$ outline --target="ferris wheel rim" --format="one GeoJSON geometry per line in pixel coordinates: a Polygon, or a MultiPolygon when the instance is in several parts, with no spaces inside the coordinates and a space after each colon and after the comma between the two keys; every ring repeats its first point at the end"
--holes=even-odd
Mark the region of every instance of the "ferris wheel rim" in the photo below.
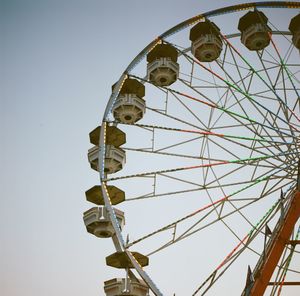
{"type": "MultiPolygon", "coordinates": [[[[109,196],[106,190],[106,178],[104,172],[105,143],[105,138],[107,122],[108,122],[107,117],[110,113],[114,102],[122,85],[123,81],[127,78],[131,70],[136,64],[142,58],[158,43],[165,38],[166,38],[180,30],[200,21],[201,19],[215,16],[228,13],[232,13],[241,10],[247,10],[260,7],[267,8],[300,8],[300,2],[272,1],[267,1],[265,2],[254,2],[230,6],[210,11],[201,15],[198,15],[183,22],[175,26],[158,37],[147,45],[132,61],[123,73],[114,87],[110,98],[107,104],[105,112],[103,116],[99,147],[101,147],[99,154],[99,162],[100,182],[102,186],[105,204],[109,209],[112,214],[112,220],[118,238],[117,249],[131,253],[128,250],[118,226],[118,223],[109,199],[109,196]]],[[[148,284],[152,285],[150,277],[149,282],[146,280],[148,284]]],[[[156,295],[161,295],[158,289],[156,295]]],[[[153,284],[153,289],[156,289],[154,282],[153,284]]],[[[129,258],[133,260],[135,258],[129,258]]]]}
{"type": "Polygon", "coordinates": [[[232,13],[243,10],[248,10],[254,8],[284,8],[293,9],[300,8],[300,3],[295,1],[265,1],[261,2],[252,2],[241,4],[233,5],[222,8],[217,9],[201,14],[197,15],[186,20],[174,26],[160,35],[152,41],[139,53],[133,59],[127,67],[113,88],[112,93],[107,104],[103,117],[102,122],[106,122],[107,116],[111,111],[113,103],[116,97],[121,86],[123,81],[138,62],[145,57],[145,56],[153,47],[164,39],[177,32],[198,22],[202,19],[219,15],[225,14],[232,13]]]}

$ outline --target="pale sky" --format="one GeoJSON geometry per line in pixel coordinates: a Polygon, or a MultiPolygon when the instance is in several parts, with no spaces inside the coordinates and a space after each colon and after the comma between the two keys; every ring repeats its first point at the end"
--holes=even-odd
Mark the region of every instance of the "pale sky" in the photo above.
{"type": "MultiPolygon", "coordinates": [[[[88,135],[101,121],[111,91],[111,87],[134,57],[154,38],[175,25],[193,16],[216,8],[246,2],[242,1],[170,0],[125,0],[2,0],[0,5],[1,41],[0,93],[1,99],[0,115],[1,121],[0,129],[2,138],[1,152],[0,245],[0,294],[5,296],[104,295],[102,282],[120,274],[105,265],[105,257],[114,251],[112,240],[99,240],[87,233],[82,220],[82,213],[93,206],[86,201],[84,192],[98,182],[98,175],[90,169],[87,159],[87,151],[91,146],[88,135]]],[[[154,278],[164,277],[171,283],[172,275],[155,273],[154,278]]],[[[189,272],[196,273],[201,266],[191,266],[189,272]]],[[[181,267],[174,265],[167,268],[173,270],[181,267]]],[[[247,275],[241,270],[243,280],[247,275]]],[[[186,283],[181,283],[183,292],[186,283]]]]}

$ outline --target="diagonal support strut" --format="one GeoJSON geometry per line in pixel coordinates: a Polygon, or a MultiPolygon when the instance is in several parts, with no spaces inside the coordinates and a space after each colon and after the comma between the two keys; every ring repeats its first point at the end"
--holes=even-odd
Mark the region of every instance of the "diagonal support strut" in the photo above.
{"type": "MultiPolygon", "coordinates": [[[[254,282],[248,294],[252,296],[259,296],[263,295],[266,289],[270,282],[273,273],[284,250],[285,246],[290,243],[290,237],[292,233],[294,226],[299,218],[300,216],[300,192],[297,187],[297,191],[294,192],[289,203],[284,210],[284,214],[283,218],[279,220],[273,232],[273,234],[266,248],[265,258],[261,258],[258,263],[253,273],[254,282]]],[[[244,293],[241,295],[245,295],[244,293]]]]}

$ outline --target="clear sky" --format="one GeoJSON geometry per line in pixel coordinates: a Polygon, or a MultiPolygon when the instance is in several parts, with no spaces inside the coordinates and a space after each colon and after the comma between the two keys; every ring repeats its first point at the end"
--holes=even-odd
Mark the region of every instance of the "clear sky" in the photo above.
{"type": "Polygon", "coordinates": [[[86,154],[90,146],[88,133],[100,123],[113,84],[137,53],[158,35],[180,22],[193,16],[220,7],[247,1],[167,0],[125,0],[1,0],[0,13],[1,30],[0,53],[0,96],[1,143],[0,190],[0,294],[5,296],[104,295],[101,283],[115,275],[114,270],[105,267],[104,258],[114,250],[111,240],[98,240],[87,233],[82,220],[82,213],[91,206],[86,202],[84,192],[98,182],[98,175],[89,168],[86,154]]]}

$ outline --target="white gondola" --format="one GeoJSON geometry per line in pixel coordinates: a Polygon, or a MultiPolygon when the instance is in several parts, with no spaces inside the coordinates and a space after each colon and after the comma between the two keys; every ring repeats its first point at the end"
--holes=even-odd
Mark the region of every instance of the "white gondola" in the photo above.
{"type": "MultiPolygon", "coordinates": [[[[105,154],[104,172],[105,172],[109,174],[115,173],[119,171],[124,167],[126,160],[126,156],[125,151],[120,148],[115,147],[111,145],[106,145],[105,154]]],[[[88,150],[88,159],[90,163],[92,169],[96,170],[97,171],[99,170],[98,165],[98,161],[99,149],[101,149],[97,146],[95,146],[88,150]]]]}
{"type": "Polygon", "coordinates": [[[177,62],[178,54],[176,49],[172,46],[168,44],[158,44],[147,56],[147,72],[148,80],[154,84],[158,86],[168,86],[172,84],[177,80],[179,73],[179,65],[177,62]]]}
{"type": "Polygon", "coordinates": [[[201,62],[211,62],[215,60],[219,57],[222,50],[222,41],[219,33],[220,30],[214,23],[207,20],[207,21],[199,23],[193,27],[190,31],[190,39],[192,42],[191,49],[192,53],[195,57],[197,59],[201,62]]]}
{"type": "Polygon", "coordinates": [[[122,123],[132,124],[143,118],[144,114],[146,110],[146,104],[143,98],[145,95],[145,89],[144,85],[137,80],[128,78],[125,81],[114,104],[113,109],[113,115],[116,120],[122,123]]]}
{"type": "Polygon", "coordinates": [[[104,282],[104,290],[107,296],[145,296],[149,295],[149,289],[142,279],[135,279],[134,281],[130,279],[119,278],[115,278],[104,282]]]}
{"type": "Polygon", "coordinates": [[[145,112],[146,106],[145,100],[132,93],[132,94],[120,94],[116,101],[113,110],[114,118],[118,121],[124,123],[131,124],[136,122],[142,118],[145,112]]]}
{"type": "Polygon", "coordinates": [[[251,11],[246,14],[242,17],[241,17],[239,21],[238,28],[241,32],[241,41],[249,50],[256,51],[261,50],[265,48],[269,45],[271,38],[271,29],[267,25],[268,19],[265,14],[260,11],[254,10],[256,11],[251,11]]]}
{"type": "MultiPolygon", "coordinates": [[[[106,238],[111,237],[113,236],[115,232],[112,223],[110,219],[108,210],[104,207],[94,207],[83,213],[84,214],[83,219],[88,232],[100,238],[106,238]]],[[[124,227],[125,221],[124,214],[123,212],[119,210],[114,208],[115,213],[121,229],[124,227]]]]}

